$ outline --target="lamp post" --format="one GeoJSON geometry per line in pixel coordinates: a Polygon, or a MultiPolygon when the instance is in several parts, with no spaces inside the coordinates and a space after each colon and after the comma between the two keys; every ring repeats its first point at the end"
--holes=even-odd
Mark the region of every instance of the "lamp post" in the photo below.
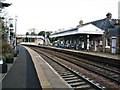
{"type": "Polygon", "coordinates": [[[17,41],[16,37],[17,25],[17,20],[18,16],[15,16],[15,50],[16,52],[17,41]]]}

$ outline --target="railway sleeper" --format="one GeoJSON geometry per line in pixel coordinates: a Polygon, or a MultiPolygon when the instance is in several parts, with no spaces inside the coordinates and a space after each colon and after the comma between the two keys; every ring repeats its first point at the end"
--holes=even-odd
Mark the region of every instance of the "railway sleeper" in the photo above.
{"type": "Polygon", "coordinates": [[[75,88],[81,89],[86,89],[84,90],[89,89],[93,88],[89,85],[83,85],[75,87],[75,88]]]}
{"type": "Polygon", "coordinates": [[[65,73],[62,72],[58,73],[62,76],[70,75],[74,75],[71,73],[67,73],[63,72],[65,73]]]}
{"type": "Polygon", "coordinates": [[[72,75],[68,75],[62,76],[63,78],[70,77],[74,77],[74,75],[70,74],[72,75]]]}
{"type": "Polygon", "coordinates": [[[74,86],[86,84],[86,82],[82,81],[77,82],[69,83],[69,85],[74,86]]]}
{"type": "Polygon", "coordinates": [[[72,77],[64,77],[64,79],[78,79],[78,77],[74,76],[72,77]]]}
{"type": "Polygon", "coordinates": [[[57,72],[69,73],[69,71],[59,70],[56,69],[57,72]]]}
{"type": "Polygon", "coordinates": [[[114,75],[111,77],[116,78],[120,77],[119,75],[114,75]]]}
{"type": "Polygon", "coordinates": [[[65,81],[74,80],[79,79],[76,77],[72,78],[64,78],[65,81]]]}
{"type": "Polygon", "coordinates": [[[80,79],[77,79],[73,80],[67,81],[67,83],[71,83],[83,81],[80,79]]]}
{"type": "Polygon", "coordinates": [[[75,82],[71,83],[68,84],[71,85],[73,87],[80,86],[81,85],[85,85],[87,83],[83,81],[79,82],[75,82]]]}

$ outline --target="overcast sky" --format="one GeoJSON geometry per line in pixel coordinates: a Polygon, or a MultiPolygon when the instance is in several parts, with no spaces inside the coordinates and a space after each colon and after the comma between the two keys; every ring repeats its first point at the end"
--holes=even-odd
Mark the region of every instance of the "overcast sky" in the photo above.
{"type": "Polygon", "coordinates": [[[54,31],[62,28],[67,29],[74,27],[76,27],[79,23],[80,20],[83,20],[83,23],[87,23],[88,22],[97,20],[105,18],[107,13],[110,12],[112,13],[112,17],[114,18],[118,18],[118,1],[120,0],[6,0],[6,2],[8,2],[12,3],[12,6],[8,8],[7,7],[7,11],[10,13],[8,14],[14,18],[16,14],[18,16],[17,27],[17,33],[20,34],[25,34],[31,28],[35,28],[39,31],[45,30],[48,31],[54,31]]]}

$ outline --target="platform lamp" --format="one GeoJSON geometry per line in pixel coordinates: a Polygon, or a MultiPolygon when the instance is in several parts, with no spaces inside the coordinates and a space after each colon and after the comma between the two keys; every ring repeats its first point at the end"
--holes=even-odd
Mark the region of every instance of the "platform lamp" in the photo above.
{"type": "Polygon", "coordinates": [[[17,25],[17,20],[18,16],[16,14],[15,19],[15,50],[16,52],[17,41],[16,37],[17,25]]]}

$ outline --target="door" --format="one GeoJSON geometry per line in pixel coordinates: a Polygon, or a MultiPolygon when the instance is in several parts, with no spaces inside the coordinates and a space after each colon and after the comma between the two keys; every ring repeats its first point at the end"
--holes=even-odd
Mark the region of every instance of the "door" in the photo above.
{"type": "Polygon", "coordinates": [[[95,51],[98,51],[98,41],[95,41],[95,51]]]}
{"type": "Polygon", "coordinates": [[[112,53],[116,53],[116,38],[114,38],[116,37],[112,38],[112,53]]]}

